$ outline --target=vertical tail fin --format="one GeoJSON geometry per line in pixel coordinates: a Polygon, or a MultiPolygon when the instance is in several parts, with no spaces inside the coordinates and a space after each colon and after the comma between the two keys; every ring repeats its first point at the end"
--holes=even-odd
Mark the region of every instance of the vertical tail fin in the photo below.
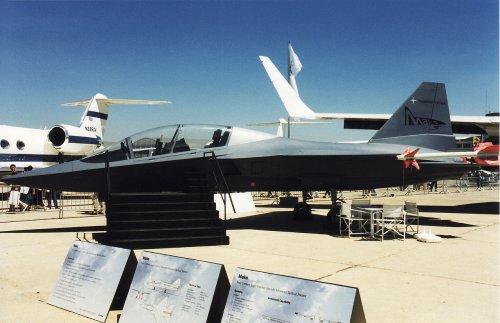
{"type": "Polygon", "coordinates": [[[290,85],[269,58],[264,56],[259,56],[260,59],[268,75],[276,90],[290,117],[299,117],[312,116],[315,114],[300,98],[298,94],[290,85]]]}
{"type": "Polygon", "coordinates": [[[102,94],[99,93],[90,99],[62,104],[65,106],[87,106],[81,118],[79,128],[94,133],[101,138],[103,138],[107,122],[109,111],[109,107],[113,104],[133,104],[144,105],[163,104],[172,103],[168,101],[136,100],[116,99],[109,99],[102,94]]]}
{"type": "Polygon", "coordinates": [[[449,110],[445,86],[443,83],[439,83],[423,82],[404,102],[392,116],[369,141],[372,142],[378,142],[408,145],[446,151],[457,146],[455,138],[452,132],[449,110]]]}
{"type": "Polygon", "coordinates": [[[292,47],[291,42],[289,42],[288,47],[288,81],[291,87],[294,89],[297,94],[299,94],[295,78],[301,70],[303,66],[302,65],[297,55],[294,51],[292,47]]]}
{"type": "Polygon", "coordinates": [[[107,97],[99,93],[91,98],[81,119],[79,127],[85,129],[85,130],[95,132],[95,134],[101,138],[103,138],[107,122],[109,111],[110,102],[107,102],[107,97]]]}
{"type": "Polygon", "coordinates": [[[87,100],[78,101],[74,102],[69,102],[62,105],[67,106],[86,106],[85,110],[80,121],[79,128],[96,134],[100,138],[102,139],[105,131],[109,110],[109,106],[112,104],[107,97],[102,94],[98,93],[91,98],[87,100]]]}

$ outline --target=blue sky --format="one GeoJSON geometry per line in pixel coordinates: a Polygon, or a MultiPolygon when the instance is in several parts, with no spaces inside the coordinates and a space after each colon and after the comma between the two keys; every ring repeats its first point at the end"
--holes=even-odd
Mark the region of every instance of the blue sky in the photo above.
{"type": "MultiPolygon", "coordinates": [[[[172,101],[172,105],[161,107],[112,106],[105,140],[115,140],[154,126],[179,123],[214,123],[244,126],[251,123],[275,121],[287,115],[259,60],[258,55],[269,56],[284,74],[287,63],[287,42],[291,41],[304,66],[297,79],[301,97],[315,112],[392,113],[422,81],[446,82],[451,113],[457,115],[483,115],[487,110],[499,111],[499,48],[498,1],[494,0],[268,1],[207,1],[22,1],[0,2],[0,98],[3,124],[38,128],[59,123],[77,125],[84,108],[61,107],[61,103],[88,98],[99,92],[111,98],[146,99],[164,99],[172,101]]],[[[292,137],[329,141],[368,139],[373,132],[344,130],[340,121],[330,125],[293,127],[292,137]]],[[[274,133],[275,128],[255,128],[274,133]]]]}

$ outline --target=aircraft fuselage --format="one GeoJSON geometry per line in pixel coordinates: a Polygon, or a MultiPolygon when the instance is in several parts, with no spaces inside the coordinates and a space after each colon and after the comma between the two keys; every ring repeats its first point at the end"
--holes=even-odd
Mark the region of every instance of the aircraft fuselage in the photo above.
{"type": "Polygon", "coordinates": [[[218,172],[217,163],[221,169],[231,191],[302,190],[325,190],[334,188],[339,190],[362,189],[399,186],[459,176],[470,169],[471,165],[458,162],[430,161],[420,162],[420,171],[412,168],[404,169],[402,162],[397,160],[395,156],[403,152],[406,146],[390,144],[353,144],[312,142],[279,138],[274,138],[261,141],[228,147],[212,148],[116,161],[111,161],[107,167],[106,154],[98,154],[91,158],[66,163],[34,172],[30,178],[23,180],[24,186],[28,180],[30,186],[70,191],[91,191],[106,192],[109,184],[111,192],[142,191],[185,191],[190,189],[187,184],[191,178],[202,174],[211,182],[213,172],[218,172]],[[212,152],[217,158],[211,160],[212,152]]]}

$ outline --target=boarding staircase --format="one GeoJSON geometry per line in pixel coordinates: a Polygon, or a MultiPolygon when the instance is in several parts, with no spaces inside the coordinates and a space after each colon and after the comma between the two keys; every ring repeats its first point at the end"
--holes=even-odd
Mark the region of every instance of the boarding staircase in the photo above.
{"type": "MultiPolygon", "coordinates": [[[[104,243],[119,247],[134,249],[217,245],[229,245],[229,238],[226,234],[225,216],[221,219],[215,205],[214,198],[214,191],[220,190],[219,180],[220,176],[215,176],[215,184],[207,177],[212,175],[211,172],[187,172],[185,176],[185,186],[177,192],[140,192],[110,193],[106,209],[107,229],[104,243]]],[[[221,175],[220,168],[212,168],[214,175],[221,175]]],[[[213,165],[213,160],[209,163],[213,165]]]]}

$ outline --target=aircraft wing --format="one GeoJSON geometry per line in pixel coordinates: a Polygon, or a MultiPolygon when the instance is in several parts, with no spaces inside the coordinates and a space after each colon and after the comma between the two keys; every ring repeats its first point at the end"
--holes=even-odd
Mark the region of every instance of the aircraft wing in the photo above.
{"type": "MultiPolygon", "coordinates": [[[[288,121],[282,120],[284,121],[269,122],[265,122],[252,124],[248,124],[248,126],[276,126],[286,124],[288,124],[288,121]]],[[[329,124],[332,122],[313,121],[307,122],[309,121],[290,121],[290,124],[295,125],[315,124],[329,124]]]]}
{"type": "MultiPolygon", "coordinates": [[[[344,120],[344,129],[363,129],[376,130],[380,129],[385,122],[391,117],[391,114],[378,114],[334,113],[315,113],[310,116],[304,116],[301,118],[309,118],[319,120],[344,120]]],[[[453,133],[464,134],[487,134],[491,136],[499,136],[499,130],[500,120],[498,116],[458,116],[450,115],[453,133]]]]}
{"type": "MultiPolygon", "coordinates": [[[[450,115],[453,133],[466,134],[488,134],[491,136],[498,136],[499,132],[499,117],[495,116],[458,116],[450,115]]],[[[337,113],[316,113],[316,119],[344,119],[344,129],[366,129],[377,130],[390,118],[390,114],[359,114],[337,113]]]]}
{"type": "MultiPolygon", "coordinates": [[[[102,102],[100,103],[109,104],[116,104],[129,105],[133,104],[138,105],[148,105],[165,104],[169,104],[173,102],[161,100],[136,100],[120,99],[96,98],[96,100],[102,102]]],[[[86,100],[77,101],[65,103],[64,102],[63,106],[87,106],[92,99],[88,99],[86,100]]]]}
{"type": "Polygon", "coordinates": [[[391,116],[391,114],[371,114],[339,113],[315,113],[314,119],[323,120],[344,120],[344,129],[359,129],[376,130],[380,129],[383,125],[391,116]]]}
{"type": "Polygon", "coordinates": [[[455,116],[451,115],[452,128],[454,133],[460,133],[464,134],[477,133],[481,134],[486,133],[490,136],[498,136],[499,134],[500,116],[455,116]]]}

